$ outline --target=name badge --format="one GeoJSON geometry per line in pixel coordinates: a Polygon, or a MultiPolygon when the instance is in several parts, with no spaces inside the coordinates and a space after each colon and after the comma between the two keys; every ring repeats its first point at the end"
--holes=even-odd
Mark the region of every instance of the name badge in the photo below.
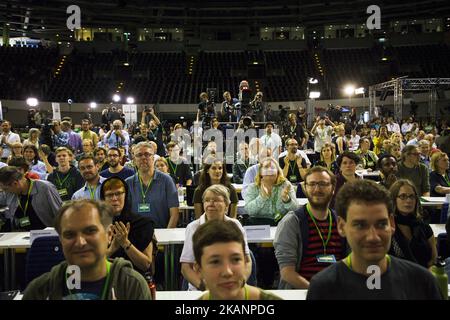
{"type": "Polygon", "coordinates": [[[318,255],[316,256],[318,264],[319,263],[336,263],[336,259],[334,255],[332,254],[328,254],[330,255],[318,255]]]}
{"type": "Polygon", "coordinates": [[[138,212],[141,213],[145,213],[143,212],[147,213],[150,212],[150,205],[147,203],[140,203],[138,207],[138,212]]]}
{"type": "Polygon", "coordinates": [[[30,220],[28,216],[24,217],[19,219],[19,226],[23,228],[31,225],[31,224],[30,220]]]}
{"type": "Polygon", "coordinates": [[[68,193],[66,188],[62,189],[58,189],[58,192],[60,196],[66,196],[68,193]]]}
{"type": "Polygon", "coordinates": [[[292,182],[297,182],[297,176],[296,175],[292,175],[289,177],[289,181],[292,182]]]}

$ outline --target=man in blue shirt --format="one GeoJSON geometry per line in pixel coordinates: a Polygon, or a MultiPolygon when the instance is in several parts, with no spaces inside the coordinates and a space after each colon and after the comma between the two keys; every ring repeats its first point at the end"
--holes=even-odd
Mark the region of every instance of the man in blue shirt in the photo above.
{"type": "Polygon", "coordinates": [[[109,131],[108,132],[105,136],[104,139],[104,145],[108,147],[108,148],[113,147],[119,148],[120,147],[124,147],[126,151],[127,154],[128,152],[128,147],[130,143],[130,140],[129,135],[127,131],[122,129],[123,125],[121,121],[116,119],[113,123],[113,129],[109,131]]]}
{"type": "Polygon", "coordinates": [[[155,151],[151,144],[147,142],[140,142],[134,148],[135,161],[138,172],[134,175],[126,179],[129,190],[128,197],[128,202],[132,205],[131,210],[133,212],[147,216],[153,219],[155,223],[155,228],[176,228],[179,217],[179,206],[177,189],[172,179],[169,175],[156,170],[154,166],[154,159],[155,151]]]}
{"type": "Polygon", "coordinates": [[[78,162],[79,170],[83,178],[86,182],[84,186],[73,194],[72,200],[83,199],[100,200],[100,187],[103,182],[106,178],[101,177],[99,174],[99,165],[96,163],[93,155],[83,155],[78,162]]]}

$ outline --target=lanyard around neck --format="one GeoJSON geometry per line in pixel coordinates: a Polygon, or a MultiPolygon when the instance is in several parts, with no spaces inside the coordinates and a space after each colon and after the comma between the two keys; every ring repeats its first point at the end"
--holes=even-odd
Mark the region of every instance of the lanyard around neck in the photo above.
{"type": "Polygon", "coordinates": [[[93,200],[95,200],[95,194],[98,187],[98,185],[95,186],[95,188],[91,188],[89,185],[87,186],[90,194],[90,198],[93,200]]]}
{"type": "Polygon", "coordinates": [[[138,172],[138,177],[140,184],[140,189],[142,196],[142,200],[144,203],[146,195],[150,188],[153,180],[153,177],[150,181],[145,191],[144,190],[144,184],[138,172]]]}
{"type": "MultiPolygon", "coordinates": [[[[352,261],[351,258],[352,254],[350,254],[344,259],[344,263],[346,264],[349,269],[353,271],[352,265],[352,261]]],[[[387,253],[385,256],[387,260],[387,265],[389,266],[391,259],[389,255],[387,253]]]]}
{"type": "MultiPolygon", "coordinates": [[[[244,300],[247,300],[245,301],[249,300],[248,286],[246,285],[244,285],[244,300]]],[[[211,294],[210,290],[208,293],[208,300],[213,300],[211,294]]]]}
{"type": "Polygon", "coordinates": [[[27,214],[27,209],[29,204],[29,200],[32,188],[34,181],[32,180],[30,180],[30,184],[27,195],[27,199],[25,205],[25,207],[23,208],[20,201],[20,197],[18,197],[18,205],[22,211],[25,217],[27,214]]]}
{"type": "Polygon", "coordinates": [[[324,239],[321,231],[318,226],[314,217],[310,210],[310,207],[309,202],[306,206],[306,209],[314,224],[318,232],[320,238],[323,244],[324,252],[325,255],[326,253],[326,248],[331,238],[332,228],[332,215],[330,211],[328,212],[329,218],[329,228],[327,237],[326,242],[324,239]]]}
{"type": "Polygon", "coordinates": [[[64,188],[62,187],[66,184],[65,183],[69,177],[70,175],[69,171],[71,170],[69,169],[65,178],[61,180],[61,178],[60,178],[58,173],[56,170],[55,172],[57,179],[59,187],[60,188],[64,188]]]}
{"type": "MultiPolygon", "coordinates": [[[[106,261],[106,279],[103,285],[103,287],[101,293],[101,300],[106,300],[106,295],[107,289],[109,285],[110,277],[110,268],[111,264],[107,259],[106,261]]],[[[67,275],[67,271],[65,274],[66,281],[66,285],[68,280],[67,275]]],[[[69,294],[72,295],[72,293],[70,289],[68,287],[69,294]]]]}

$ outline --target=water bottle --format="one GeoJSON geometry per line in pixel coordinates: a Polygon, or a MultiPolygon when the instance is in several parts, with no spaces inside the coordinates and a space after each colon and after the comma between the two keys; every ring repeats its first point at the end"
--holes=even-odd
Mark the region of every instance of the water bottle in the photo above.
{"type": "Polygon", "coordinates": [[[185,189],[181,186],[180,185],[177,191],[178,191],[178,196],[179,204],[181,205],[184,201],[184,190],[182,189],[185,189]]]}
{"type": "Polygon", "coordinates": [[[448,277],[445,271],[445,260],[440,257],[439,256],[436,263],[432,268],[432,272],[436,279],[440,290],[442,295],[445,300],[448,300],[448,277]]]}
{"type": "Polygon", "coordinates": [[[145,280],[146,280],[150,290],[152,298],[152,300],[156,300],[156,285],[151,274],[150,273],[146,273],[144,276],[145,280]]]}

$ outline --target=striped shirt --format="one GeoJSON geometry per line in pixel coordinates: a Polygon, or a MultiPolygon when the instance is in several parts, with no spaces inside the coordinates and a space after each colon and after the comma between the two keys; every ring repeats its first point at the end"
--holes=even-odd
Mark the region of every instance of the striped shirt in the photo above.
{"type": "MultiPolygon", "coordinates": [[[[318,231],[311,217],[308,214],[308,224],[309,228],[308,243],[303,254],[299,274],[309,281],[314,275],[330,265],[329,263],[319,263],[317,260],[317,255],[323,255],[324,253],[323,243],[318,233],[318,231]]],[[[331,238],[326,247],[326,254],[334,254],[337,262],[343,258],[341,255],[342,251],[342,240],[337,230],[336,221],[333,217],[331,234],[331,238]]],[[[316,223],[322,234],[325,243],[327,240],[329,228],[329,216],[323,221],[316,219],[316,223]]]]}

